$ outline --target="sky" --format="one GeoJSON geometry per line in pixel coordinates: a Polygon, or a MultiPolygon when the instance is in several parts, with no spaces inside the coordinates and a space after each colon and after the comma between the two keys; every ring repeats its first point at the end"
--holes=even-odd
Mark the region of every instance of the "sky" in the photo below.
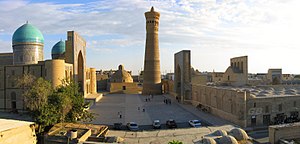
{"type": "Polygon", "coordinates": [[[282,68],[284,73],[300,74],[300,0],[294,0],[52,0],[0,0],[0,52],[12,52],[11,38],[15,30],[28,21],[42,32],[45,40],[44,51],[44,59],[51,59],[51,47],[61,39],[65,40],[67,31],[72,30],[77,31],[87,42],[87,66],[104,70],[117,69],[119,64],[123,64],[126,70],[132,70],[134,75],[143,70],[146,33],[144,12],[149,11],[152,5],[160,14],[159,39],[161,70],[163,74],[174,71],[174,54],[182,50],[191,50],[191,59],[192,67],[201,71],[211,71],[224,72],[229,65],[231,57],[248,55],[249,73],[266,73],[269,68],[282,68]]]}

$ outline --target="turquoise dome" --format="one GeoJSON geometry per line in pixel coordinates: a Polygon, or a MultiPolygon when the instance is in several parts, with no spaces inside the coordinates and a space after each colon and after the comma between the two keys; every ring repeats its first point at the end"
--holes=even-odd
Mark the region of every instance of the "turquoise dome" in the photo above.
{"type": "Polygon", "coordinates": [[[39,29],[38,29],[34,26],[30,24],[26,23],[20,27],[14,32],[12,40],[13,44],[16,43],[30,42],[39,43],[44,43],[44,38],[42,34],[39,29]]]}
{"type": "Polygon", "coordinates": [[[61,40],[55,44],[52,48],[51,54],[61,54],[65,53],[65,42],[61,40]]]}

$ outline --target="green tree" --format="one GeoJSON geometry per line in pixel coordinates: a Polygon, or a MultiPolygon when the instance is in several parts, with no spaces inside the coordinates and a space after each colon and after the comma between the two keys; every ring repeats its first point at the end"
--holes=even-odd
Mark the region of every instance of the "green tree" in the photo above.
{"type": "Polygon", "coordinates": [[[173,140],[173,141],[168,142],[168,144],[183,144],[183,142],[177,140],[173,140]]]}
{"type": "Polygon", "coordinates": [[[85,109],[88,104],[85,103],[83,95],[79,92],[79,88],[76,83],[65,80],[62,81],[62,85],[59,86],[55,89],[52,88],[51,83],[47,81],[42,78],[36,78],[29,74],[25,74],[23,77],[18,79],[19,87],[24,89],[23,93],[25,105],[30,115],[33,119],[39,126],[38,133],[42,132],[43,128],[47,126],[53,125],[59,122],[67,122],[88,121],[92,121],[94,118],[94,114],[90,112],[85,109]]]}
{"type": "Polygon", "coordinates": [[[29,74],[24,74],[22,78],[18,78],[18,86],[24,90],[23,94],[25,107],[26,107],[29,113],[33,120],[37,123],[39,127],[38,132],[40,132],[43,127],[52,124],[56,123],[57,121],[55,117],[55,111],[57,110],[54,105],[49,105],[48,102],[49,95],[52,95],[53,91],[52,87],[50,82],[47,81],[42,78],[37,78],[29,74]]]}
{"type": "Polygon", "coordinates": [[[67,97],[70,98],[70,102],[72,102],[68,105],[72,105],[71,109],[68,112],[65,118],[66,122],[71,122],[84,121],[84,122],[88,121],[92,121],[94,119],[94,115],[96,114],[90,112],[86,110],[86,107],[88,107],[89,103],[85,103],[84,98],[84,96],[79,92],[79,88],[78,84],[72,81],[71,82],[64,80],[62,85],[59,87],[58,87],[57,91],[61,93],[67,97]]]}

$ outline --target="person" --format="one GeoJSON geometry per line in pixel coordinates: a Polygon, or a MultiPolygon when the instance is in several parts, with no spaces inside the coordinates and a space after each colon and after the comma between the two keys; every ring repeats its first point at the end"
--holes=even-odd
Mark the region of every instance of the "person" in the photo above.
{"type": "Polygon", "coordinates": [[[143,112],[145,112],[145,108],[143,108],[143,112]]]}
{"type": "Polygon", "coordinates": [[[121,113],[119,117],[122,118],[122,114],[121,113]]]}
{"type": "Polygon", "coordinates": [[[140,107],[138,107],[138,110],[140,110],[140,107]]]}

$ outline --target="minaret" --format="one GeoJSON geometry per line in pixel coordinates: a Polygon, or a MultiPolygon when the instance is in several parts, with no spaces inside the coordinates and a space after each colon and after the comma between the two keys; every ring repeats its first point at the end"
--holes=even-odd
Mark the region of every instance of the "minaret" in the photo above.
{"type": "Polygon", "coordinates": [[[161,83],[160,62],[159,48],[158,33],[159,21],[160,13],[155,11],[154,12],[154,10],[153,6],[149,12],[145,12],[146,22],[146,41],[145,52],[144,67],[143,88],[142,94],[144,95],[155,94],[161,94],[162,92],[161,83]]]}

